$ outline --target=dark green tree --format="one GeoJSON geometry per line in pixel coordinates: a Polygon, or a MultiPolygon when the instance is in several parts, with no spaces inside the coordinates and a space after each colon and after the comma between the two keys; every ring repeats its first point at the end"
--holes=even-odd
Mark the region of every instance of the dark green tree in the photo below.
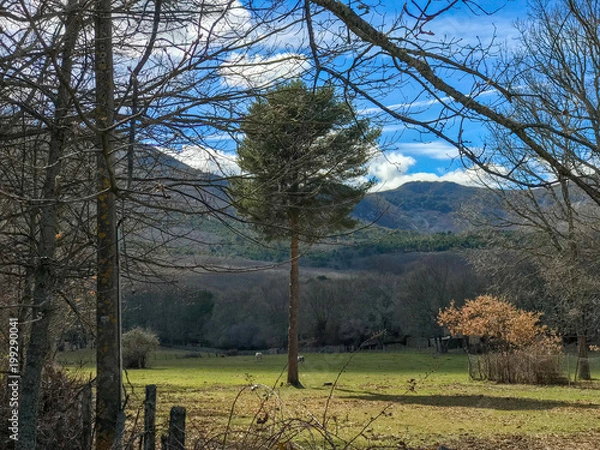
{"type": "Polygon", "coordinates": [[[298,373],[299,257],[299,243],[311,244],[338,231],[353,228],[357,223],[348,216],[373,183],[366,179],[366,164],[375,150],[379,131],[371,127],[368,121],[356,119],[353,109],[348,103],[338,100],[332,87],[309,88],[299,80],[284,85],[259,98],[251,107],[242,124],[242,130],[245,136],[238,148],[239,163],[244,175],[231,183],[231,191],[236,207],[241,215],[251,220],[257,230],[268,240],[290,240],[290,276],[288,350],[288,383],[301,388],[298,373]]]}

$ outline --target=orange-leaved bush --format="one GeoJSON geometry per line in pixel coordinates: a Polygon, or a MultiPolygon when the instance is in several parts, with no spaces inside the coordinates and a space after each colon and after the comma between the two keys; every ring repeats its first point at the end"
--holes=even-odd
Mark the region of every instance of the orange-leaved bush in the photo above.
{"type": "Polygon", "coordinates": [[[529,312],[519,309],[507,301],[488,295],[482,295],[473,300],[467,300],[464,306],[457,308],[453,301],[450,307],[439,311],[438,322],[441,326],[446,326],[452,335],[477,336],[489,342],[493,342],[497,346],[504,350],[524,348],[531,345],[547,332],[547,326],[538,324],[542,313],[529,312]]]}
{"type": "Polygon", "coordinates": [[[560,358],[561,352],[560,339],[553,333],[549,332],[546,326],[539,323],[542,313],[528,312],[518,308],[506,301],[489,295],[484,295],[471,300],[467,300],[464,306],[457,308],[454,302],[447,308],[439,313],[437,323],[448,328],[452,335],[477,336],[483,341],[486,353],[478,357],[470,367],[471,376],[503,382],[531,383],[542,384],[560,382],[560,358]]]}

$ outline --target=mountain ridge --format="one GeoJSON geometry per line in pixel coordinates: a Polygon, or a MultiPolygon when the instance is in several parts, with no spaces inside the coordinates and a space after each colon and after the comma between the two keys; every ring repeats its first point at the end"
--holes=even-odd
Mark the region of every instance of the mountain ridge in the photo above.
{"type": "MultiPolygon", "coordinates": [[[[456,233],[463,231],[466,227],[461,211],[465,206],[486,200],[488,210],[494,213],[501,210],[498,200],[490,201],[491,196],[488,190],[482,187],[466,186],[447,181],[411,181],[391,190],[368,193],[354,209],[352,216],[364,223],[394,230],[403,230],[427,233],[449,232],[456,233]]],[[[157,151],[161,163],[178,171],[194,174],[208,184],[215,183],[221,191],[227,183],[224,179],[187,164],[184,160],[163,152],[157,151]]],[[[219,199],[219,204],[224,207],[223,200],[219,199]]],[[[211,189],[207,187],[206,192],[210,193],[211,189]]]]}
{"type": "Polygon", "coordinates": [[[403,184],[396,189],[368,194],[357,206],[353,213],[354,217],[366,222],[373,222],[377,225],[385,228],[418,231],[427,233],[446,232],[461,232],[465,227],[462,211],[464,207],[472,205],[477,202],[486,201],[490,212],[501,209],[490,202],[490,195],[486,188],[461,185],[457,183],[445,181],[414,181],[403,184]]]}

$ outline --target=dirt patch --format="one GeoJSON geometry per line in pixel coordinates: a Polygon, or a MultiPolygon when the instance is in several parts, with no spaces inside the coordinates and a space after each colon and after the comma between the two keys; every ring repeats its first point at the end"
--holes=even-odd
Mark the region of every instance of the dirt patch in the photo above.
{"type": "MultiPolygon", "coordinates": [[[[469,437],[465,437],[455,440],[441,443],[450,450],[563,450],[567,449],[580,450],[597,450],[600,445],[600,431],[591,432],[564,436],[551,435],[536,437],[531,437],[515,435],[483,438],[469,437]]],[[[437,450],[439,445],[429,447],[421,447],[413,450],[437,450]]]]}

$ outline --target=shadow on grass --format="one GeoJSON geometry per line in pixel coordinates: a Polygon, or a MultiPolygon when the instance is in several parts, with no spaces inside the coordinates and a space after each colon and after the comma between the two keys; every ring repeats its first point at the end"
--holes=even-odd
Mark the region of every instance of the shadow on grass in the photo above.
{"type": "Polygon", "coordinates": [[[378,401],[390,403],[398,403],[410,405],[417,405],[441,407],[462,407],[492,409],[509,411],[524,410],[549,410],[555,408],[599,409],[600,405],[594,404],[582,404],[573,402],[507,397],[500,397],[481,395],[415,395],[411,394],[403,395],[390,395],[367,392],[359,395],[351,395],[346,398],[370,401],[378,401]]]}

